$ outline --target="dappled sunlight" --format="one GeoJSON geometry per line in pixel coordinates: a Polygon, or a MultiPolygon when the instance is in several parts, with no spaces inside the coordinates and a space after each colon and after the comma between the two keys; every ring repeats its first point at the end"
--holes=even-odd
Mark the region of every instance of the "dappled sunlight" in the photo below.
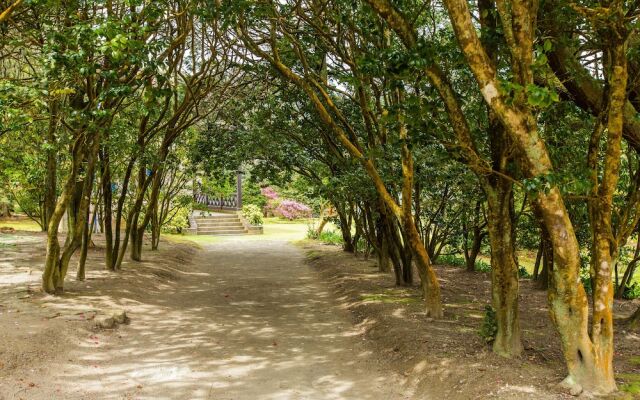
{"type": "MultiPolygon", "coordinates": [[[[86,282],[70,281],[63,296],[41,295],[40,304],[57,321],[87,321],[88,331],[80,334],[72,350],[53,371],[56,387],[64,388],[68,382],[74,382],[74,390],[59,390],[59,399],[215,399],[231,399],[296,400],[306,398],[335,400],[358,399],[379,399],[388,377],[371,371],[368,359],[374,354],[362,350],[359,338],[374,321],[365,321],[355,327],[348,322],[347,315],[332,298],[330,291],[312,276],[301,251],[280,239],[241,240],[233,237],[203,245],[203,251],[195,258],[193,268],[179,262],[157,262],[158,253],[152,253],[141,263],[128,263],[115,275],[89,264],[86,282]],[[96,321],[110,310],[126,310],[131,323],[112,330],[91,330],[96,321]],[[110,280],[115,277],[121,282],[116,285],[110,280]]],[[[296,224],[281,224],[294,230],[296,224]]]]}

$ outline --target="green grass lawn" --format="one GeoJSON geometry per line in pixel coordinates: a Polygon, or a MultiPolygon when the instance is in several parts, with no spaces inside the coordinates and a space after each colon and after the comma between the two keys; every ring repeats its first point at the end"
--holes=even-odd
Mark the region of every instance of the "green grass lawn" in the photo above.
{"type": "Polygon", "coordinates": [[[313,219],[309,219],[290,221],[277,218],[265,218],[263,228],[265,233],[261,235],[223,236],[207,235],[192,235],[170,234],[164,234],[165,238],[172,241],[186,243],[193,243],[199,246],[227,241],[238,240],[239,237],[242,240],[271,240],[276,239],[290,241],[305,240],[309,226],[317,226],[317,222],[313,219]]]}
{"type": "Polygon", "coordinates": [[[12,228],[16,230],[25,231],[29,231],[40,232],[41,230],[40,226],[34,221],[30,219],[14,219],[10,218],[8,219],[0,219],[0,228],[6,227],[7,228],[12,228]]]}

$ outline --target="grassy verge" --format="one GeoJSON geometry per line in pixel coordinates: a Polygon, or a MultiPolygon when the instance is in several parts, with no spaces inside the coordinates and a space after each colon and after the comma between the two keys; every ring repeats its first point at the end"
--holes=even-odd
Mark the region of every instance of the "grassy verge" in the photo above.
{"type": "Polygon", "coordinates": [[[23,218],[17,219],[9,218],[7,219],[0,219],[0,228],[10,228],[21,231],[27,231],[40,232],[41,230],[40,226],[34,221],[30,219],[23,218]]]}

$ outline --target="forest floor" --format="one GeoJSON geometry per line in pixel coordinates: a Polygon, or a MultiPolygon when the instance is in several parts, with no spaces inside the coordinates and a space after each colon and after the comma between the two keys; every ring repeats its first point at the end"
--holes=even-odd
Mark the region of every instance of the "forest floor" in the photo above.
{"type": "MultiPolygon", "coordinates": [[[[510,360],[494,355],[479,333],[485,314],[485,307],[490,304],[490,275],[486,273],[468,273],[462,268],[443,265],[435,266],[441,285],[445,314],[444,319],[435,321],[426,317],[419,291],[415,288],[397,288],[391,274],[380,274],[375,260],[368,260],[345,253],[335,246],[322,245],[312,241],[303,241],[302,245],[308,255],[308,262],[331,287],[343,308],[349,310],[354,324],[361,329],[362,337],[380,356],[386,370],[397,371],[405,378],[401,384],[413,395],[427,393],[436,399],[564,399],[573,397],[556,387],[566,374],[558,336],[550,320],[547,305],[546,291],[537,289],[534,282],[528,279],[521,279],[519,302],[522,334],[525,350],[521,358],[510,360]]],[[[640,331],[629,330],[619,317],[631,315],[640,303],[636,301],[615,301],[616,329],[614,366],[620,392],[608,398],[621,399],[640,398],[640,331]]]]}
{"type": "MultiPolygon", "coordinates": [[[[447,316],[440,322],[425,318],[416,289],[395,289],[391,276],[377,273],[374,262],[343,253],[336,247],[305,241],[293,246],[290,240],[303,237],[306,226],[282,225],[267,227],[265,236],[224,238],[172,237],[162,242],[160,251],[145,250],[143,263],[126,262],[119,274],[103,272],[103,243],[98,235],[89,253],[87,279],[80,283],[73,278],[74,259],[63,297],[54,297],[39,292],[45,237],[42,233],[21,231],[0,234],[0,399],[114,399],[319,400],[486,399],[567,399],[552,386],[562,379],[563,369],[557,338],[548,321],[544,295],[523,281],[522,307],[524,338],[527,349],[524,358],[512,361],[493,356],[477,333],[488,299],[489,275],[465,273],[462,269],[439,267],[447,316]],[[96,328],[96,322],[115,311],[126,310],[131,322],[113,329],[96,328]]],[[[640,334],[618,329],[616,369],[620,376],[634,377],[638,370],[640,334]]],[[[636,304],[624,303],[626,313],[636,304]]]]}

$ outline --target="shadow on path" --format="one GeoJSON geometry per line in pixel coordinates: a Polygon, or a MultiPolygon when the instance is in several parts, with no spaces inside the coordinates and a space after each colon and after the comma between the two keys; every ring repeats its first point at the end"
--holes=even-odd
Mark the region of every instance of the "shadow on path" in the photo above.
{"type": "MultiPolygon", "coordinates": [[[[290,400],[307,399],[330,400],[354,399],[367,400],[404,399],[397,379],[387,372],[380,370],[373,356],[367,351],[345,312],[333,302],[327,288],[305,264],[302,252],[285,241],[247,241],[237,238],[205,246],[196,257],[192,266],[181,266],[174,279],[159,289],[140,287],[138,292],[124,294],[132,323],[115,331],[91,335],[55,373],[61,399],[149,399],[290,400]]],[[[100,294],[117,298],[122,293],[115,287],[100,294]]]]}

